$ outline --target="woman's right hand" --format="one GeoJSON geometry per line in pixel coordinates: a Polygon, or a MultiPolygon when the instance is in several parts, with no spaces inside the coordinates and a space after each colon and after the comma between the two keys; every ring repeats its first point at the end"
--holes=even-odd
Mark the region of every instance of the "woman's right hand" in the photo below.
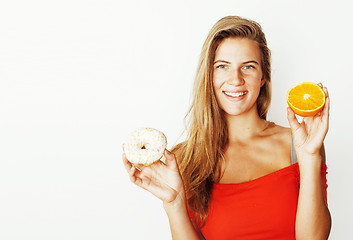
{"type": "Polygon", "coordinates": [[[177,163],[176,159],[173,153],[170,152],[166,149],[164,153],[165,159],[165,163],[161,161],[158,161],[149,166],[145,166],[140,164],[134,164],[130,163],[126,157],[125,153],[122,154],[123,162],[128,173],[130,178],[131,182],[144,189],[150,192],[157,197],[162,200],[165,208],[179,205],[180,206],[185,203],[185,192],[182,180],[177,163]]]}

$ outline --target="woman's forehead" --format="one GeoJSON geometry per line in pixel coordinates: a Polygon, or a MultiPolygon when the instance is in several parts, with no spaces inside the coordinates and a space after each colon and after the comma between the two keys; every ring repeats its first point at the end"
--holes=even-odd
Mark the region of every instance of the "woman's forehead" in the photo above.
{"type": "Polygon", "coordinates": [[[256,41],[245,38],[225,38],[220,44],[217,48],[215,54],[215,61],[220,60],[230,61],[245,60],[243,59],[252,60],[260,60],[261,58],[261,52],[257,42],[256,41]]]}

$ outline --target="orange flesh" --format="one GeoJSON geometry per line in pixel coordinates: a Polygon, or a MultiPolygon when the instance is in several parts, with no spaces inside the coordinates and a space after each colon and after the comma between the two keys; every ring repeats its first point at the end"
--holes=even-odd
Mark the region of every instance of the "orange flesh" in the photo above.
{"type": "Polygon", "coordinates": [[[313,116],[322,110],[322,109],[325,104],[325,94],[321,88],[321,87],[316,84],[312,83],[305,82],[294,87],[288,91],[287,96],[287,102],[290,108],[297,114],[304,117],[313,116]]]}

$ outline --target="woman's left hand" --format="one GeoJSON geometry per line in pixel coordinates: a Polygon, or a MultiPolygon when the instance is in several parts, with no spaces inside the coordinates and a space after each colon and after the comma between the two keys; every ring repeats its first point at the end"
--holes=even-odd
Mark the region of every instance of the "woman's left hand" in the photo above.
{"type": "Polygon", "coordinates": [[[326,96],[326,100],[325,105],[322,111],[311,117],[303,117],[302,123],[299,123],[296,117],[294,112],[288,106],[287,111],[287,118],[289,122],[291,128],[293,139],[294,146],[296,151],[297,155],[307,155],[320,156],[320,149],[322,148],[323,142],[328,130],[329,122],[329,112],[330,102],[328,92],[326,87],[324,87],[320,82],[318,85],[322,88],[326,96]]]}

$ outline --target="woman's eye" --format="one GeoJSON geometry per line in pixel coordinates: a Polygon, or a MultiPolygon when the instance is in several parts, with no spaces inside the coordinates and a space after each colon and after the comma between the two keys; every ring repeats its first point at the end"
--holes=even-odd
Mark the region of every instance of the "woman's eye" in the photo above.
{"type": "Polygon", "coordinates": [[[215,66],[217,67],[215,68],[223,69],[227,68],[227,66],[222,64],[222,65],[215,66]]]}
{"type": "Polygon", "coordinates": [[[250,65],[247,65],[242,68],[246,70],[254,69],[254,66],[250,65]]]}

